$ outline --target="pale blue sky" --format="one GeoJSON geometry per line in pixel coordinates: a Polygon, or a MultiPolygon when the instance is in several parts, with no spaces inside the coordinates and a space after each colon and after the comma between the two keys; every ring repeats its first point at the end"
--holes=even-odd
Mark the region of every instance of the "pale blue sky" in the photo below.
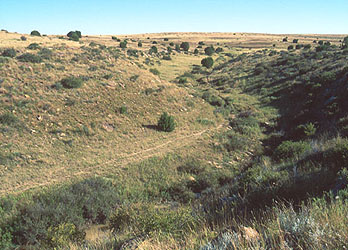
{"type": "Polygon", "coordinates": [[[42,34],[65,34],[71,30],[81,30],[83,34],[127,34],[161,32],[246,32],[269,33],[315,33],[348,34],[348,0],[213,0],[173,0],[169,1],[153,0],[101,0],[97,1],[87,0],[0,0],[0,29],[6,29],[12,32],[27,33],[35,29],[39,30],[42,34]]]}

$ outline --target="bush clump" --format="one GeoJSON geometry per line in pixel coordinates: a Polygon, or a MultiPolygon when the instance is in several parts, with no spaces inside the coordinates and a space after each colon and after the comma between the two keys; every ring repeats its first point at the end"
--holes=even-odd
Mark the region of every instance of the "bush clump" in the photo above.
{"type": "Polygon", "coordinates": [[[276,149],[274,153],[275,158],[279,161],[286,160],[296,157],[298,157],[305,153],[305,152],[310,150],[310,146],[308,143],[301,141],[297,142],[289,141],[283,141],[276,149]]]}
{"type": "Polygon", "coordinates": [[[209,46],[211,47],[206,47],[205,50],[204,49],[206,55],[210,56],[215,52],[213,47],[209,46]]]}
{"type": "Polygon", "coordinates": [[[61,80],[61,83],[63,87],[68,89],[77,88],[81,87],[83,83],[82,79],[78,77],[70,76],[72,77],[68,77],[61,80]]]}
{"type": "Polygon", "coordinates": [[[18,60],[22,62],[41,63],[42,62],[42,58],[40,56],[33,54],[29,53],[25,53],[17,57],[18,60]]]}
{"type": "Polygon", "coordinates": [[[41,36],[40,32],[36,31],[38,30],[34,30],[29,34],[32,36],[41,36]]]}
{"type": "Polygon", "coordinates": [[[163,113],[158,121],[158,122],[157,126],[159,130],[166,132],[171,132],[175,129],[176,123],[175,125],[174,117],[169,115],[168,114],[167,112],[163,112],[163,113]]]}
{"type": "Polygon", "coordinates": [[[45,245],[54,246],[58,247],[62,243],[67,243],[64,241],[79,241],[84,234],[83,229],[87,224],[94,223],[105,223],[108,218],[117,205],[118,201],[117,190],[110,181],[100,178],[91,178],[74,184],[48,190],[26,199],[19,201],[9,200],[0,200],[0,207],[10,207],[16,211],[11,219],[5,222],[12,228],[11,233],[14,238],[14,243],[21,245],[36,245],[38,249],[46,249],[45,245]]]}
{"type": "Polygon", "coordinates": [[[187,42],[182,42],[180,46],[180,48],[184,50],[184,51],[188,51],[190,47],[189,43],[187,42]]]}
{"type": "Polygon", "coordinates": [[[22,41],[26,41],[27,39],[25,36],[21,36],[20,38],[22,41]]]}
{"type": "Polygon", "coordinates": [[[9,125],[15,124],[17,122],[17,118],[11,113],[7,113],[0,115],[0,124],[9,125]]]}
{"type": "Polygon", "coordinates": [[[214,61],[212,57],[209,57],[202,59],[201,63],[204,67],[209,68],[211,68],[213,66],[214,62],[214,61]]]}
{"type": "Polygon", "coordinates": [[[150,69],[150,72],[154,74],[155,75],[160,75],[160,74],[159,70],[158,70],[154,68],[150,69]]]}
{"type": "Polygon", "coordinates": [[[154,53],[158,53],[158,50],[156,46],[152,46],[149,50],[150,55],[151,54],[154,53]]]}
{"type": "Polygon", "coordinates": [[[40,49],[40,47],[38,43],[31,43],[27,48],[27,49],[34,50],[40,49]]]}
{"type": "Polygon", "coordinates": [[[126,231],[130,230],[137,235],[147,234],[154,235],[166,235],[174,237],[180,237],[195,228],[197,225],[199,218],[194,216],[190,208],[180,207],[175,209],[156,206],[152,204],[134,204],[130,205],[119,206],[111,217],[110,222],[111,228],[118,232],[119,231],[126,231]]]}
{"type": "Polygon", "coordinates": [[[336,145],[324,153],[324,161],[331,169],[338,170],[344,167],[348,167],[348,142],[347,138],[342,140],[338,141],[336,145]]]}
{"type": "Polygon", "coordinates": [[[120,48],[126,48],[127,46],[127,41],[122,41],[124,42],[120,42],[120,48]]]}
{"type": "Polygon", "coordinates": [[[82,35],[80,31],[71,31],[66,35],[70,38],[68,39],[74,41],[79,41],[80,38],[82,38],[82,35]]]}
{"type": "Polygon", "coordinates": [[[5,49],[2,53],[1,55],[4,57],[9,57],[13,58],[15,57],[17,53],[15,49],[11,48],[7,48],[9,49],[5,49]]]}

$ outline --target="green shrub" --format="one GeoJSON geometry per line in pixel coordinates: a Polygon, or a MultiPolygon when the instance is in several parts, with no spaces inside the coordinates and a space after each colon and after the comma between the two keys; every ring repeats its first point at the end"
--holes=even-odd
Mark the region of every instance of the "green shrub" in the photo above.
{"type": "Polygon", "coordinates": [[[293,39],[293,43],[298,43],[299,39],[293,39]]]}
{"type": "Polygon", "coordinates": [[[158,50],[156,46],[152,46],[149,50],[150,55],[151,54],[154,53],[158,53],[158,50]]]}
{"type": "Polygon", "coordinates": [[[114,36],[112,36],[112,40],[117,40],[118,38],[114,36]]]}
{"type": "Polygon", "coordinates": [[[301,131],[301,132],[304,136],[308,136],[309,137],[314,136],[316,132],[316,128],[314,124],[310,122],[311,123],[309,123],[302,125],[298,126],[298,127],[301,131]]]}
{"type": "Polygon", "coordinates": [[[286,42],[288,41],[288,37],[284,37],[286,38],[282,38],[284,39],[281,41],[286,42]]]}
{"type": "Polygon", "coordinates": [[[288,50],[293,50],[294,48],[294,46],[293,45],[289,45],[288,48],[288,50]]]}
{"type": "Polygon", "coordinates": [[[61,83],[63,87],[68,89],[77,88],[81,87],[83,83],[82,79],[78,77],[70,76],[72,77],[68,77],[61,80],[61,83]]]}
{"type": "Polygon", "coordinates": [[[196,48],[194,51],[195,56],[196,55],[199,54],[199,50],[196,48]]]}
{"type": "Polygon", "coordinates": [[[221,107],[225,105],[225,101],[219,96],[209,91],[205,91],[202,96],[202,98],[210,104],[214,106],[219,106],[221,107]]]}
{"type": "Polygon", "coordinates": [[[6,206],[15,209],[16,212],[8,223],[13,229],[14,242],[21,245],[41,245],[40,249],[45,249],[42,245],[48,241],[57,243],[57,239],[79,241],[82,236],[80,231],[90,223],[104,223],[116,206],[118,202],[117,193],[117,189],[113,186],[111,182],[101,178],[91,178],[71,185],[49,189],[28,198],[29,200],[22,199],[17,202],[8,199],[4,200],[0,200],[0,207],[6,206]],[[52,236],[58,236],[55,241],[52,236]]]}
{"type": "Polygon", "coordinates": [[[120,206],[110,218],[110,227],[116,231],[131,231],[137,235],[147,234],[152,235],[163,235],[182,238],[187,232],[191,232],[198,224],[199,218],[193,216],[192,210],[190,208],[180,207],[174,209],[169,207],[158,206],[151,204],[133,204],[129,205],[120,206]]]}
{"type": "Polygon", "coordinates": [[[0,67],[1,65],[2,64],[7,63],[9,61],[7,57],[0,56],[0,67]]]}
{"type": "Polygon", "coordinates": [[[79,38],[78,34],[74,33],[70,36],[72,37],[69,37],[69,40],[75,41],[79,41],[80,38],[79,38]]]}
{"type": "Polygon", "coordinates": [[[127,46],[127,41],[122,41],[124,42],[120,42],[120,48],[126,48],[127,46]]]}
{"type": "Polygon", "coordinates": [[[188,160],[184,165],[179,166],[177,170],[180,172],[188,173],[190,174],[197,175],[202,173],[206,171],[206,167],[201,161],[194,159],[190,159],[192,160],[188,160]]]}
{"type": "Polygon", "coordinates": [[[178,52],[180,52],[180,45],[178,44],[175,45],[175,50],[178,52]]]}
{"type": "Polygon", "coordinates": [[[347,139],[343,139],[339,141],[338,141],[335,146],[325,152],[324,153],[324,161],[330,168],[335,170],[337,171],[340,169],[348,166],[348,141],[347,139]]]}
{"type": "Polygon", "coordinates": [[[173,59],[168,55],[164,55],[166,56],[163,56],[163,60],[168,60],[168,61],[173,59]]]}
{"type": "Polygon", "coordinates": [[[141,41],[138,42],[138,47],[142,47],[143,45],[141,41]]]}
{"type": "Polygon", "coordinates": [[[2,53],[1,55],[4,57],[8,57],[13,58],[15,57],[17,53],[15,49],[11,48],[7,48],[9,49],[5,49],[2,53]]]}
{"type": "MultiPolygon", "coordinates": [[[[0,249],[15,249],[15,248],[12,242],[12,237],[13,239],[11,232],[7,231],[6,231],[0,227],[0,249]]],[[[0,208],[1,210],[1,206],[0,208]]],[[[1,212],[0,214],[1,216],[1,212]]]]}
{"type": "Polygon", "coordinates": [[[213,58],[212,57],[208,57],[201,60],[202,67],[203,66],[207,68],[211,68],[213,66],[214,62],[213,58]]]}
{"type": "Polygon", "coordinates": [[[180,49],[181,47],[184,51],[188,51],[190,47],[189,43],[187,42],[182,42],[180,46],[180,49]]]}
{"type": "Polygon", "coordinates": [[[41,63],[42,62],[42,58],[40,56],[33,54],[29,53],[25,53],[17,57],[18,60],[22,62],[41,63]]]}
{"type": "Polygon", "coordinates": [[[174,44],[175,43],[171,42],[170,41],[169,46],[174,46],[174,44]]]}
{"type": "Polygon", "coordinates": [[[168,115],[168,113],[164,112],[161,116],[158,122],[157,126],[159,130],[167,132],[172,132],[175,128],[175,124],[176,126],[173,116],[168,115]]]}
{"type": "Polygon", "coordinates": [[[43,48],[38,52],[38,56],[39,56],[43,59],[47,59],[47,60],[51,59],[51,58],[53,54],[51,50],[47,48],[43,48]]]}
{"type": "Polygon", "coordinates": [[[121,115],[122,114],[127,114],[128,113],[128,109],[127,106],[123,106],[125,105],[121,106],[119,111],[121,115]]]}
{"type": "Polygon", "coordinates": [[[279,161],[286,160],[296,157],[298,157],[305,153],[305,152],[310,150],[310,146],[308,143],[301,141],[297,142],[289,141],[283,141],[276,149],[274,153],[275,158],[279,161]]]}
{"type": "Polygon", "coordinates": [[[11,113],[6,113],[1,115],[0,116],[0,124],[8,125],[12,125],[16,123],[17,123],[18,119],[11,113]]]}
{"type": "Polygon", "coordinates": [[[83,232],[78,230],[74,224],[70,223],[63,223],[56,226],[50,226],[47,231],[46,242],[47,246],[54,248],[62,248],[68,246],[70,242],[82,242],[85,236],[83,232]]]}
{"type": "Polygon", "coordinates": [[[300,44],[296,44],[295,48],[297,49],[297,50],[302,48],[304,46],[300,44]]]}
{"type": "Polygon", "coordinates": [[[26,41],[28,39],[24,36],[22,36],[20,37],[21,41],[26,41]]]}
{"type": "Polygon", "coordinates": [[[221,47],[218,47],[215,51],[216,53],[220,53],[224,51],[223,50],[221,47]]]}
{"type": "Polygon", "coordinates": [[[40,47],[38,43],[31,43],[27,48],[31,50],[35,50],[40,49],[40,47]]]}
{"type": "Polygon", "coordinates": [[[134,49],[129,49],[128,48],[127,53],[128,56],[139,57],[138,54],[138,50],[134,49]]]}
{"type": "Polygon", "coordinates": [[[82,35],[80,31],[70,31],[67,35],[70,39],[71,40],[78,41],[81,37],[82,39],[82,35]]]}
{"type": "Polygon", "coordinates": [[[150,69],[149,71],[155,75],[160,75],[160,74],[159,70],[158,70],[154,68],[150,69]]]}
{"type": "Polygon", "coordinates": [[[30,34],[32,36],[41,36],[41,35],[37,30],[33,30],[30,34]]]}
{"type": "Polygon", "coordinates": [[[206,55],[210,56],[215,52],[213,47],[209,46],[211,47],[206,47],[205,50],[204,49],[206,55]]]}
{"type": "Polygon", "coordinates": [[[164,38],[164,41],[169,41],[169,39],[168,38],[164,38]]]}

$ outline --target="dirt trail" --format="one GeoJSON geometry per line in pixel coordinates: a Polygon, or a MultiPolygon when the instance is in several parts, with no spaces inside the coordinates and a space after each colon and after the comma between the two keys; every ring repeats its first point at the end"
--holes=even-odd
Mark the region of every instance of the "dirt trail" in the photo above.
{"type": "Polygon", "coordinates": [[[102,176],[113,172],[123,166],[126,166],[130,164],[140,162],[151,157],[163,155],[186,146],[194,144],[206,134],[212,134],[219,129],[223,128],[224,124],[221,124],[216,127],[206,129],[187,135],[174,137],[162,143],[133,153],[116,155],[113,159],[100,164],[92,164],[86,167],[81,170],[81,166],[75,168],[75,172],[72,168],[63,167],[47,170],[47,172],[43,171],[41,176],[34,176],[30,181],[18,184],[15,186],[0,190],[0,195],[15,193],[19,193],[31,189],[60,183],[73,180],[75,179],[96,176],[102,176]]]}

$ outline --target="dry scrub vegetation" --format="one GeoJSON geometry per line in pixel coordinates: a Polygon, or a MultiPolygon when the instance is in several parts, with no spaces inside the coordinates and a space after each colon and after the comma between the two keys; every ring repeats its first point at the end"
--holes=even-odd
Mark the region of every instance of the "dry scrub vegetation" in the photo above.
{"type": "Polygon", "coordinates": [[[0,249],[11,249],[270,249],[342,249],[347,247],[348,224],[347,195],[348,134],[347,115],[348,75],[347,54],[348,38],[338,35],[277,35],[234,33],[171,33],[115,36],[85,36],[77,31],[69,32],[69,36],[27,35],[0,31],[0,249]]]}

